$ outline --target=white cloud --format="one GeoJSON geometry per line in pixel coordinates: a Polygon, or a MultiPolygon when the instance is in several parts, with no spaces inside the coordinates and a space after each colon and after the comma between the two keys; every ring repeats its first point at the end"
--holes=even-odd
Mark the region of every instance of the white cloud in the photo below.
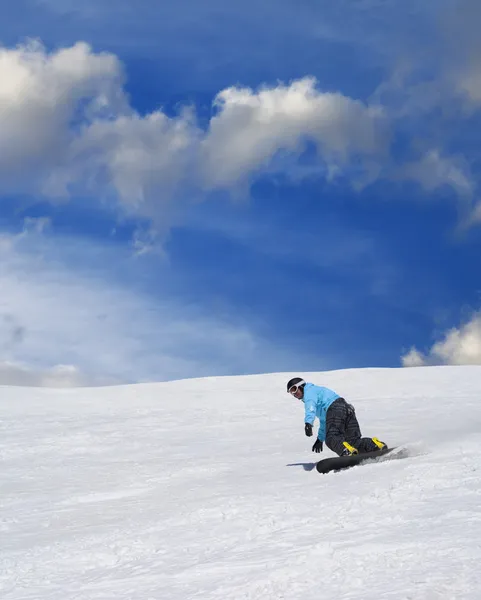
{"type": "Polygon", "coordinates": [[[352,156],[370,156],[380,154],[385,148],[386,124],[380,109],[370,107],[337,93],[323,93],[316,89],[316,79],[306,77],[287,86],[281,84],[276,87],[260,89],[257,93],[248,88],[229,88],[219,93],[215,103],[219,112],[211,120],[209,130],[202,144],[204,178],[208,187],[232,185],[258,169],[265,167],[280,149],[298,153],[307,139],[316,142],[319,153],[326,162],[345,165],[352,156]]]}
{"type": "MultiPolygon", "coordinates": [[[[141,278],[141,267],[128,251],[81,240],[46,237],[33,229],[16,236],[10,236],[9,243],[0,245],[0,382],[30,385],[61,385],[65,386],[160,380],[200,376],[272,371],[282,365],[286,368],[296,359],[300,364],[303,358],[258,335],[253,326],[224,309],[222,318],[169,291],[168,285],[173,276],[168,265],[157,264],[156,269],[161,285],[149,295],[137,291],[139,282],[129,272],[129,266],[141,278]],[[122,283],[112,275],[122,272],[122,283]]],[[[149,289],[157,287],[149,271],[149,289]]]]}
{"type": "MultiPolygon", "coordinates": [[[[405,117],[410,115],[420,118],[438,110],[434,124],[438,129],[431,132],[432,139],[438,139],[439,125],[449,125],[449,120],[443,121],[447,117],[465,117],[461,108],[472,110],[481,107],[481,39],[479,35],[479,24],[481,20],[481,5],[479,0],[456,0],[456,2],[440,0],[426,3],[417,3],[421,12],[419,21],[423,26],[409,32],[398,29],[401,44],[390,66],[390,76],[376,90],[375,97],[388,107],[390,113],[405,117]]],[[[406,18],[410,11],[400,3],[401,10],[406,18]]],[[[409,16],[411,22],[417,19],[413,16],[409,16]]],[[[419,123],[423,130],[425,123],[419,123]]]]}
{"type": "Polygon", "coordinates": [[[75,367],[71,365],[57,365],[51,368],[42,370],[36,369],[20,364],[13,363],[3,360],[0,364],[0,385],[19,386],[60,388],[86,386],[99,385],[116,382],[113,380],[109,382],[102,378],[87,378],[75,367]]]}
{"type": "Polygon", "coordinates": [[[440,150],[434,149],[422,155],[424,156],[417,162],[410,163],[402,168],[402,177],[418,181],[426,191],[431,192],[442,186],[449,186],[458,193],[458,197],[471,198],[475,185],[465,161],[462,157],[456,157],[452,156],[448,157],[442,156],[440,150]]]}
{"type": "Polygon", "coordinates": [[[94,54],[86,44],[81,43],[48,55],[37,42],[13,49],[0,48],[0,174],[2,187],[19,188],[19,177],[24,186],[28,175],[43,181],[47,172],[53,167],[58,167],[64,163],[75,135],[73,129],[77,121],[103,114],[106,108],[117,111],[125,106],[122,89],[122,73],[120,64],[114,55],[106,54],[94,54]]]}
{"type": "Polygon", "coordinates": [[[426,366],[427,362],[426,358],[420,352],[414,348],[411,348],[409,352],[402,356],[401,359],[403,367],[410,368],[408,367],[413,367],[426,366]]]}
{"type": "Polygon", "coordinates": [[[474,314],[470,321],[457,328],[453,328],[446,332],[443,339],[435,343],[425,355],[413,347],[402,359],[403,366],[407,367],[429,365],[481,365],[481,312],[474,314]]]}
{"type": "Polygon", "coordinates": [[[442,60],[443,74],[446,80],[451,86],[452,91],[462,96],[472,108],[479,108],[481,104],[481,40],[479,34],[479,25],[481,21],[481,6],[478,0],[457,0],[443,15],[440,21],[441,31],[445,45],[442,60]]]}
{"type": "Polygon", "coordinates": [[[337,93],[324,93],[316,89],[316,80],[308,78],[256,91],[245,88],[228,88],[219,93],[215,102],[217,112],[205,129],[201,130],[192,111],[186,108],[177,116],[169,116],[159,109],[142,117],[130,107],[124,93],[122,67],[113,54],[96,54],[84,43],[50,53],[36,43],[14,49],[0,49],[0,188],[16,191],[39,189],[48,197],[66,197],[75,193],[117,198],[127,210],[149,217],[156,217],[176,195],[178,190],[228,188],[248,179],[254,173],[267,166],[279,151],[298,153],[307,138],[315,143],[320,157],[331,173],[347,166],[351,158],[371,159],[385,150],[386,123],[379,108],[370,107],[337,93]]]}
{"type": "Polygon", "coordinates": [[[124,211],[153,220],[153,232],[168,227],[172,219],[172,204],[182,198],[194,198],[206,192],[218,189],[234,190],[250,182],[257,173],[281,163],[283,168],[289,168],[308,143],[314,144],[324,176],[328,179],[346,175],[357,188],[382,175],[417,180],[429,193],[447,184],[461,197],[472,200],[474,184],[467,161],[458,156],[451,156],[434,147],[419,160],[396,168],[389,157],[390,123],[395,116],[381,108],[380,103],[366,104],[343,95],[319,90],[315,79],[308,77],[284,84],[256,89],[231,86],[219,92],[214,102],[215,114],[202,129],[193,110],[185,108],[175,117],[159,109],[145,115],[138,114],[130,105],[124,91],[124,74],[119,60],[110,53],[94,53],[85,42],[50,53],[36,42],[16,49],[0,49],[0,191],[40,193],[51,199],[89,194],[93,197],[117,201],[124,211]]]}
{"type": "Polygon", "coordinates": [[[159,110],[144,117],[135,114],[119,116],[110,120],[95,120],[83,130],[82,135],[75,140],[71,147],[71,156],[72,162],[65,175],[65,180],[72,176],[72,164],[74,168],[76,181],[86,183],[89,191],[94,194],[100,191],[106,193],[114,191],[128,211],[155,218],[158,209],[174,197],[177,187],[195,174],[191,166],[195,164],[197,141],[200,133],[195,124],[195,119],[190,111],[184,111],[180,117],[170,118],[159,110]]]}

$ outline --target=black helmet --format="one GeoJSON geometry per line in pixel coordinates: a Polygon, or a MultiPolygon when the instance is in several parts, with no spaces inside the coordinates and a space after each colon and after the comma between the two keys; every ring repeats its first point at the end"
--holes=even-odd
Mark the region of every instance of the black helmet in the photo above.
{"type": "Polygon", "coordinates": [[[297,386],[296,385],[300,387],[305,385],[306,382],[301,378],[300,377],[297,377],[290,379],[287,384],[287,393],[293,386],[297,386]]]}

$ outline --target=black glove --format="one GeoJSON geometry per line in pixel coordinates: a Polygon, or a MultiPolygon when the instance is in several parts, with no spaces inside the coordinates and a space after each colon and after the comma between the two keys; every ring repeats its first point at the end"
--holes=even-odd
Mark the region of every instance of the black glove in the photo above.
{"type": "Polygon", "coordinates": [[[312,452],[314,452],[319,453],[323,451],[323,441],[317,439],[313,446],[312,447],[312,452]]]}
{"type": "Polygon", "coordinates": [[[305,423],[305,434],[307,437],[311,437],[313,435],[312,430],[312,425],[309,423],[305,423]]]}

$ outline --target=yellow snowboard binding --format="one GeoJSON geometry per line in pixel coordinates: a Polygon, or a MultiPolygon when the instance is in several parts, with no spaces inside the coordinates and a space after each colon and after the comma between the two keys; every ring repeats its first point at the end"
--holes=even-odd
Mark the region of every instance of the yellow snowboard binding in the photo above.
{"type": "Polygon", "coordinates": [[[342,454],[342,456],[350,456],[358,454],[358,450],[347,442],[343,442],[345,449],[342,454]]]}
{"type": "Polygon", "coordinates": [[[387,449],[387,445],[383,442],[378,439],[379,438],[374,437],[372,438],[371,438],[373,442],[377,447],[379,450],[387,449]]]}

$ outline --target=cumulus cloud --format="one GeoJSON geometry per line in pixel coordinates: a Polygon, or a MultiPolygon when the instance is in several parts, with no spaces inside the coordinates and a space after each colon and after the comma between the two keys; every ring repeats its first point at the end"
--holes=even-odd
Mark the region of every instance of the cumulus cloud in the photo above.
{"type": "Polygon", "coordinates": [[[396,115],[382,107],[383,94],[376,94],[369,104],[335,93],[322,91],[314,78],[308,77],[294,81],[257,89],[235,86],[220,91],[215,98],[213,117],[202,127],[193,109],[185,106],[176,116],[159,109],[143,116],[133,109],[125,93],[123,68],[116,56],[109,53],[95,53],[85,42],[49,53],[37,42],[11,49],[0,49],[0,192],[29,192],[52,199],[87,195],[118,203],[124,211],[152,220],[154,232],[169,222],[172,204],[184,198],[195,198],[219,189],[233,191],[249,183],[261,170],[294,166],[295,158],[308,147],[316,150],[316,164],[328,180],[343,175],[357,188],[381,176],[416,180],[429,192],[447,184],[462,198],[472,198],[474,184],[467,161],[443,151],[441,145],[425,152],[419,160],[407,162],[403,167],[394,167],[389,152],[392,128],[396,115]]]}
{"type": "Polygon", "coordinates": [[[256,91],[248,88],[233,87],[221,91],[215,100],[215,114],[206,128],[201,129],[192,110],[186,108],[173,117],[160,110],[142,116],[132,109],[124,93],[123,69],[116,57],[107,53],[95,54],[85,42],[50,53],[36,42],[16,49],[0,49],[0,188],[16,191],[39,189],[46,197],[67,197],[74,193],[87,193],[118,199],[126,209],[151,217],[176,196],[179,190],[229,188],[249,179],[254,173],[267,166],[279,151],[299,153],[307,139],[316,144],[319,157],[332,173],[344,167],[353,159],[360,163],[385,151],[386,123],[381,110],[336,93],[325,93],[317,89],[315,79],[308,78],[256,91]]]}
{"type": "Polygon", "coordinates": [[[151,217],[155,215],[156,209],[174,197],[179,186],[195,175],[197,141],[200,134],[191,111],[185,111],[178,117],[168,117],[159,110],[144,117],[137,114],[122,115],[110,120],[94,120],[70,146],[71,162],[59,178],[71,183],[83,183],[91,193],[115,194],[129,211],[151,217]]]}
{"type": "Polygon", "coordinates": [[[386,124],[380,107],[371,107],[337,93],[322,93],[316,87],[316,79],[304,77],[288,86],[280,84],[276,87],[264,88],[256,92],[248,88],[229,88],[219,93],[215,101],[219,113],[211,119],[209,131],[202,143],[202,155],[205,180],[209,186],[228,186],[268,163],[279,150],[301,152],[303,142],[310,140],[316,143],[319,153],[326,162],[345,165],[352,156],[371,156],[381,154],[385,148],[386,136],[386,124]]]}
{"type": "Polygon", "coordinates": [[[82,43],[48,54],[40,44],[33,42],[13,49],[0,48],[0,174],[2,187],[11,186],[14,190],[19,186],[18,177],[25,183],[25,173],[43,180],[49,169],[62,165],[69,153],[70,144],[75,137],[75,129],[84,120],[103,113],[106,109],[117,111],[126,106],[122,91],[122,71],[117,58],[110,54],[94,54],[87,45],[82,43]]]}
{"type": "Polygon", "coordinates": [[[428,365],[481,365],[481,312],[477,312],[469,321],[458,328],[453,328],[446,332],[442,340],[436,342],[425,355],[414,347],[407,354],[402,357],[402,364],[406,367],[412,367],[428,365]]]}

